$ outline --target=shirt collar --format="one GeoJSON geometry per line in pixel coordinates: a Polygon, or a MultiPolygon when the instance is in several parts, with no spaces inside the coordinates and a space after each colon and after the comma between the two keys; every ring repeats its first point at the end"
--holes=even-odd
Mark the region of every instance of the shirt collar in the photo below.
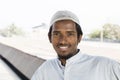
{"type": "Polygon", "coordinates": [[[66,61],[66,66],[72,64],[70,63],[74,63],[79,60],[80,60],[81,56],[82,58],[82,54],[79,49],[78,53],[73,56],[67,60],[66,61]]]}
{"type": "MultiPolygon", "coordinates": [[[[66,66],[70,65],[70,64],[74,63],[79,60],[80,60],[81,57],[82,59],[82,54],[79,49],[78,53],[73,56],[67,60],[66,61],[66,66]]],[[[61,65],[61,62],[58,58],[58,62],[60,66],[60,67],[64,67],[61,65]]]]}

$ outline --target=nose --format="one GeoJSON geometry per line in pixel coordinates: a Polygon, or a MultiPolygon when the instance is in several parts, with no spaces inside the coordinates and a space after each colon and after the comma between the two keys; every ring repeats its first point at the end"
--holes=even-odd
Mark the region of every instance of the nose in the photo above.
{"type": "Polygon", "coordinates": [[[63,35],[61,35],[59,39],[59,43],[62,44],[66,44],[67,42],[67,36],[63,35]]]}

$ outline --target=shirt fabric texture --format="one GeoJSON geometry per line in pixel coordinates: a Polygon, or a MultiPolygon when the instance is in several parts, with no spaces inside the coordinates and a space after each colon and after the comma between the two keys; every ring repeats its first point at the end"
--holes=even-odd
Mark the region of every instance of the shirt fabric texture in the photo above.
{"type": "Polygon", "coordinates": [[[61,63],[58,58],[50,60],[48,60],[41,65],[36,71],[32,77],[32,79],[30,80],[120,80],[120,65],[119,63],[115,61],[104,57],[96,56],[92,56],[84,54],[83,54],[79,52],[80,53],[78,53],[66,61],[66,65],[64,66],[61,65],[61,63]]]}

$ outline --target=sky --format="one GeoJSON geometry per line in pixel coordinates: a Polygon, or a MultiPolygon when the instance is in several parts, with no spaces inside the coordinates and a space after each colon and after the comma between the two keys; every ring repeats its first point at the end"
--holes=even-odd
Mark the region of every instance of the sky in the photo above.
{"type": "Polygon", "coordinates": [[[77,15],[80,21],[80,24],[82,28],[84,33],[86,34],[94,30],[95,29],[101,29],[104,24],[107,23],[117,24],[120,25],[120,1],[118,0],[0,0],[0,28],[3,28],[8,26],[12,24],[13,23],[17,26],[25,29],[29,29],[35,26],[37,26],[41,24],[42,23],[47,23],[45,24],[49,25],[50,20],[52,16],[56,11],[61,10],[67,10],[71,11],[77,15]]]}

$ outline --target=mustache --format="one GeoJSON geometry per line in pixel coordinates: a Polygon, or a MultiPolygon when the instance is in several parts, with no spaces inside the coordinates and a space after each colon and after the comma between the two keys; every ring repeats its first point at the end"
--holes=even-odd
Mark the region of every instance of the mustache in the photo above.
{"type": "Polygon", "coordinates": [[[56,46],[70,46],[70,44],[59,44],[56,46]]]}

